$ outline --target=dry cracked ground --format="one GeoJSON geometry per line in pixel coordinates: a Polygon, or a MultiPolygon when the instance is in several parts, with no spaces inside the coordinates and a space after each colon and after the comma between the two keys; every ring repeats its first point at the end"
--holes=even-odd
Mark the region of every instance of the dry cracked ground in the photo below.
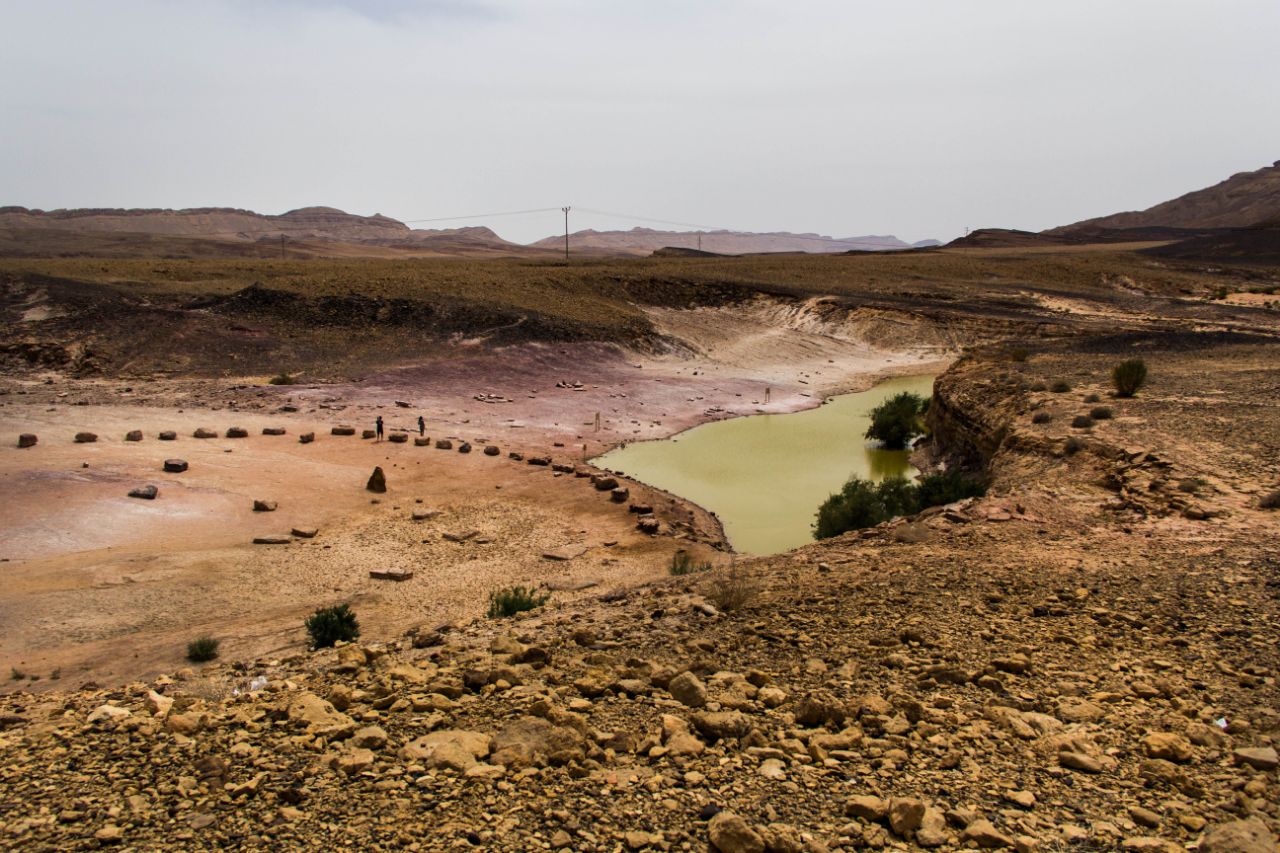
{"type": "Polygon", "coordinates": [[[1265,498],[1280,485],[1280,348],[1264,334],[1183,330],[1044,341],[1021,354],[993,346],[964,356],[936,382],[929,453],[982,464],[993,479],[989,496],[767,558],[545,607],[519,618],[422,627],[398,639],[187,669],[144,682],[53,694],[17,693],[0,699],[0,843],[22,850],[124,849],[713,850],[729,853],[837,850],[1199,851],[1209,853],[1273,852],[1280,825],[1280,527],[1265,498]],[[1139,353],[1151,369],[1149,383],[1134,399],[1111,399],[1107,374],[1117,359],[1139,353]],[[1071,425],[1100,405],[1111,411],[1088,426],[1071,425]]]}

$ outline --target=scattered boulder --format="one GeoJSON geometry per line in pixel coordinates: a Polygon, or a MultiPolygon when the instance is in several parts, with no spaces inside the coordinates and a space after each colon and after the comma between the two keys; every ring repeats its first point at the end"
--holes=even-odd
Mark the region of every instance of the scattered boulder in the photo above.
{"type": "Polygon", "coordinates": [[[1234,750],[1233,759],[1237,765],[1246,765],[1255,769],[1265,771],[1276,770],[1280,765],[1280,759],[1275,748],[1271,747],[1262,747],[1260,748],[1242,748],[1234,750]]]}
{"type": "Polygon", "coordinates": [[[629,489],[625,487],[621,487],[614,488],[610,493],[610,498],[612,502],[621,504],[626,502],[629,498],[629,489]]]}
{"type": "Polygon", "coordinates": [[[716,712],[698,712],[693,715],[692,720],[694,727],[707,738],[714,740],[733,738],[741,739],[749,734],[753,728],[750,718],[738,711],[718,711],[716,712]]]}
{"type": "Polygon", "coordinates": [[[514,461],[523,461],[524,459],[523,454],[515,451],[508,452],[508,458],[514,461]]]}
{"type": "Polygon", "coordinates": [[[708,825],[708,838],[713,848],[721,853],[765,853],[765,845],[763,837],[757,832],[741,817],[731,811],[722,811],[713,816],[708,825]]]}
{"type": "Polygon", "coordinates": [[[271,512],[276,511],[278,505],[276,501],[256,499],[253,502],[253,512],[271,512]]]}
{"type": "Polygon", "coordinates": [[[472,445],[468,442],[464,441],[459,444],[458,449],[458,453],[470,453],[472,449],[472,445]]]}
{"type": "Polygon", "coordinates": [[[548,466],[552,463],[550,457],[546,456],[532,456],[527,459],[527,464],[535,466],[548,466]]]}
{"type": "Polygon", "coordinates": [[[382,468],[378,466],[373,471],[367,482],[366,489],[371,492],[378,493],[385,493],[387,490],[386,479],[382,468]]]}
{"type": "Polygon", "coordinates": [[[35,446],[38,442],[38,438],[35,434],[26,433],[19,435],[18,444],[18,448],[27,448],[35,446]]]}
{"type": "Polygon", "coordinates": [[[369,571],[369,575],[371,579],[387,580],[399,582],[410,580],[414,577],[414,573],[411,569],[399,568],[389,568],[385,569],[374,569],[369,571]]]}
{"type": "Polygon", "coordinates": [[[435,449],[450,450],[454,447],[452,441],[448,439],[438,439],[435,443],[435,449]]]}
{"type": "Polygon", "coordinates": [[[314,432],[307,432],[299,435],[299,443],[305,444],[314,442],[315,438],[314,432]]]}
{"type": "Polygon", "coordinates": [[[1256,816],[1220,825],[1205,833],[1198,846],[1199,853],[1275,853],[1278,849],[1275,839],[1263,821],[1256,816]]]}
{"type": "Polygon", "coordinates": [[[307,528],[295,527],[291,529],[291,535],[297,538],[306,539],[311,539],[318,535],[318,528],[307,528]]]}
{"type": "Polygon", "coordinates": [[[264,427],[262,431],[262,435],[269,436],[280,436],[286,434],[286,429],[282,427],[264,427]]]}
{"type": "Polygon", "coordinates": [[[1143,740],[1143,746],[1148,758],[1167,760],[1177,763],[1184,763],[1192,760],[1194,753],[1191,743],[1181,735],[1169,732],[1158,732],[1147,735],[1143,740]]]}
{"type": "Polygon", "coordinates": [[[226,430],[225,437],[230,439],[247,438],[248,436],[248,431],[241,427],[231,427],[226,430]]]}
{"type": "Polygon", "coordinates": [[[256,545],[287,545],[292,541],[289,536],[267,535],[252,538],[252,543],[256,545]]]}
{"type": "Polygon", "coordinates": [[[388,436],[388,440],[392,443],[407,443],[408,439],[407,433],[393,433],[388,436]]]}
{"type": "Polygon", "coordinates": [[[331,428],[331,435],[336,436],[355,436],[355,429],[353,426],[345,425],[339,425],[331,428]]]}
{"type": "Polygon", "coordinates": [[[963,832],[963,836],[966,840],[973,841],[979,847],[983,849],[1001,849],[1014,847],[1014,839],[1001,832],[988,820],[980,818],[969,823],[963,832]]]}
{"type": "Polygon", "coordinates": [[[309,734],[331,739],[339,739],[350,737],[355,731],[356,725],[352,718],[336,710],[332,703],[310,692],[301,691],[290,700],[286,711],[288,720],[297,727],[302,728],[309,734]]]}
{"type": "Polygon", "coordinates": [[[669,684],[667,689],[676,700],[689,707],[698,708],[705,707],[707,700],[706,687],[694,673],[686,671],[673,678],[669,684]]]}
{"type": "Polygon", "coordinates": [[[203,428],[198,428],[193,432],[193,437],[199,439],[212,439],[217,437],[217,432],[203,428]]]}
{"type": "Polygon", "coordinates": [[[75,443],[93,443],[97,441],[98,437],[95,433],[89,432],[78,432],[74,438],[75,443]]]}
{"type": "Polygon", "coordinates": [[[660,523],[655,517],[649,516],[640,518],[637,523],[637,529],[644,533],[652,535],[658,533],[660,529],[660,523]]]}
{"type": "Polygon", "coordinates": [[[169,430],[167,431],[163,431],[158,434],[158,439],[162,441],[173,441],[177,439],[177,432],[169,430]]]}
{"type": "Polygon", "coordinates": [[[579,732],[572,728],[556,725],[541,717],[525,716],[508,724],[494,736],[492,743],[492,763],[514,768],[533,766],[562,765],[585,757],[585,740],[579,732]]]}
{"type": "Polygon", "coordinates": [[[495,445],[487,445],[483,451],[484,455],[491,456],[496,456],[500,455],[500,449],[495,445]]]}
{"type": "Polygon", "coordinates": [[[163,471],[170,473],[181,473],[188,470],[188,464],[185,460],[173,458],[165,460],[163,464],[163,471]]]}
{"type": "Polygon", "coordinates": [[[414,446],[419,447],[425,447],[429,446],[431,442],[430,438],[426,437],[414,437],[414,446]]]}
{"type": "Polygon", "coordinates": [[[364,429],[361,433],[361,439],[368,440],[377,438],[377,431],[374,429],[364,429]]]}
{"type": "Polygon", "coordinates": [[[143,440],[143,432],[140,430],[131,430],[125,434],[125,441],[130,442],[138,442],[143,440]]]}
{"type": "Polygon", "coordinates": [[[158,488],[154,485],[145,485],[134,488],[128,492],[128,497],[149,500],[154,500],[158,494],[158,488]]]}

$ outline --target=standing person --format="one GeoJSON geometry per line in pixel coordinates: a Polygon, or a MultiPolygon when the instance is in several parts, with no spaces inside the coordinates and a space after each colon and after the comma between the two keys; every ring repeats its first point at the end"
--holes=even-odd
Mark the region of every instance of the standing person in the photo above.
{"type": "Polygon", "coordinates": [[[384,424],[382,416],[378,415],[375,424],[377,441],[382,441],[384,436],[384,424]]]}
{"type": "Polygon", "coordinates": [[[417,419],[420,436],[425,436],[425,422],[424,417],[420,415],[417,419]]]}

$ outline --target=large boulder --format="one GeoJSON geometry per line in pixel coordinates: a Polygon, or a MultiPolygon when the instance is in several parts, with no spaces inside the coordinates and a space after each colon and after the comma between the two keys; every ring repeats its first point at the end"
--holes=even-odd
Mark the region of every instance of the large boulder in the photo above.
{"type": "Polygon", "coordinates": [[[538,717],[526,716],[513,721],[495,735],[492,742],[492,763],[515,768],[530,766],[561,765],[571,761],[584,759],[585,753],[585,741],[582,735],[574,729],[555,725],[547,720],[538,717]]]}
{"type": "Polygon", "coordinates": [[[366,489],[371,492],[378,493],[385,493],[387,490],[386,479],[382,468],[378,466],[373,471],[367,482],[366,489]]]}
{"type": "Polygon", "coordinates": [[[741,817],[731,811],[721,811],[712,818],[708,825],[708,837],[713,848],[721,853],[765,853],[765,845],[763,837],[757,832],[741,817]]]}
{"type": "Polygon", "coordinates": [[[130,442],[138,442],[143,440],[143,432],[140,430],[131,430],[125,434],[125,441],[130,442]]]}
{"type": "Polygon", "coordinates": [[[92,443],[97,441],[98,437],[95,433],[89,432],[80,432],[76,434],[74,439],[76,443],[92,443]]]}
{"type": "Polygon", "coordinates": [[[18,448],[28,448],[36,445],[38,441],[38,437],[34,434],[28,433],[24,433],[19,436],[18,443],[18,448]]]}
{"type": "Polygon", "coordinates": [[[170,473],[179,473],[186,472],[189,466],[185,460],[179,459],[166,459],[163,464],[163,471],[170,473]]]}
{"type": "Polygon", "coordinates": [[[248,438],[248,432],[245,428],[239,427],[231,427],[226,430],[225,437],[228,438],[248,438]]]}
{"type": "Polygon", "coordinates": [[[336,436],[355,436],[355,430],[354,426],[342,425],[332,427],[331,431],[331,435],[336,436]]]}
{"type": "Polygon", "coordinates": [[[1200,842],[1198,849],[1199,853],[1275,853],[1279,850],[1274,837],[1263,822],[1258,817],[1251,817],[1245,820],[1240,820],[1220,825],[1207,832],[1200,842]]]}
{"type": "Polygon", "coordinates": [[[706,688],[698,677],[691,672],[686,671],[673,678],[668,685],[668,690],[674,698],[689,707],[700,708],[706,705],[707,699],[706,688]]]}
{"type": "Polygon", "coordinates": [[[315,438],[314,432],[307,432],[299,435],[299,443],[306,444],[314,442],[315,438]]]}
{"type": "Polygon", "coordinates": [[[744,738],[752,731],[753,726],[749,717],[738,711],[696,712],[692,718],[693,726],[704,736],[711,740],[716,740],[728,738],[744,738]]]}
{"type": "Polygon", "coordinates": [[[310,692],[301,692],[290,700],[287,711],[289,721],[309,734],[331,739],[340,739],[351,736],[356,728],[356,722],[348,716],[340,712],[328,701],[310,692]]]}
{"type": "Polygon", "coordinates": [[[489,735],[473,731],[459,730],[442,730],[422,736],[407,744],[399,752],[401,759],[407,762],[420,762],[429,767],[442,767],[463,772],[475,766],[479,760],[489,755],[492,739],[489,735]]]}
{"type": "Polygon", "coordinates": [[[167,430],[165,431],[161,431],[158,435],[158,439],[162,441],[172,441],[177,440],[177,431],[167,430]]]}
{"type": "Polygon", "coordinates": [[[198,428],[193,432],[193,437],[199,439],[208,439],[217,438],[217,432],[203,428],[198,428]]]}
{"type": "Polygon", "coordinates": [[[494,445],[487,445],[483,451],[484,455],[491,456],[497,456],[500,454],[500,450],[498,446],[494,445]]]}

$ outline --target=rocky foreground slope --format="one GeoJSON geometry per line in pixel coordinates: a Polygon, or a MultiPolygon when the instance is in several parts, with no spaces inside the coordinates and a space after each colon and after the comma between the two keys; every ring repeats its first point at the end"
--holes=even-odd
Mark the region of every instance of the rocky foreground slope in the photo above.
{"type": "Polygon", "coordinates": [[[994,479],[990,496],[770,558],[540,611],[521,619],[426,627],[409,635],[275,660],[243,661],[183,671],[150,683],[5,697],[0,705],[0,844],[23,850],[282,848],[383,849],[822,851],[838,849],[1199,850],[1205,853],[1272,851],[1280,824],[1280,688],[1280,534],[1264,497],[1280,484],[1280,352],[1272,339],[1241,335],[1152,334],[1046,344],[1029,355],[996,350],[966,358],[937,381],[933,452],[986,466],[994,479]],[[1106,400],[1107,370],[1117,357],[1138,352],[1152,369],[1149,385],[1133,400],[1106,400]],[[1113,412],[1086,429],[1069,426],[1095,392],[1113,412]]]}

